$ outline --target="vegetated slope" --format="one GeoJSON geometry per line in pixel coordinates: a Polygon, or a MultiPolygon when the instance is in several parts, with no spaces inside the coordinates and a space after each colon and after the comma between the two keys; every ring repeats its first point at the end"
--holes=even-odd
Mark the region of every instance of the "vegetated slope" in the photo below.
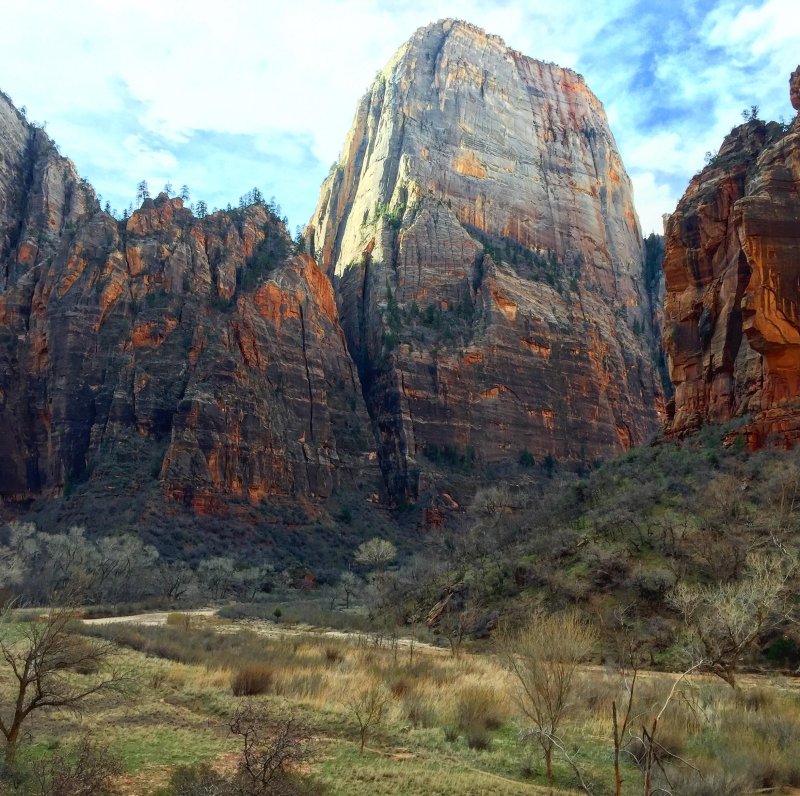
{"type": "Polygon", "coordinates": [[[160,194],[122,223],[100,210],[94,193],[41,130],[29,125],[4,97],[0,97],[3,169],[0,184],[0,496],[9,510],[42,498],[61,508],[47,520],[86,519],[93,526],[165,524],[165,510],[195,517],[234,514],[247,526],[257,525],[267,504],[301,506],[288,520],[295,523],[320,514],[313,506],[343,488],[357,492],[362,505],[379,484],[377,465],[369,460],[373,445],[357,373],[347,352],[330,283],[308,255],[296,254],[283,223],[262,203],[197,219],[179,199],[160,194]]]}
{"type": "MultiPolygon", "coordinates": [[[[797,441],[799,329],[796,307],[800,290],[797,262],[800,245],[800,158],[800,120],[787,125],[751,119],[731,132],[719,152],[690,185],[667,226],[665,262],[665,341],[670,376],[677,386],[666,436],[674,441],[632,451],[574,483],[564,481],[548,490],[521,484],[479,492],[473,506],[473,525],[443,571],[433,572],[426,591],[417,589],[406,614],[482,631],[503,613],[513,617],[533,600],[552,609],[578,603],[609,629],[624,618],[656,659],[676,663],[675,631],[680,618],[676,588],[699,586],[723,591],[757,578],[758,556],[790,571],[800,549],[800,471],[796,452],[747,453],[768,441],[787,448],[797,441]]],[[[798,638],[788,621],[760,635],[752,659],[762,653],[796,666],[800,661],[798,638]]],[[[651,266],[658,259],[659,239],[649,239],[646,282],[658,290],[651,266]]],[[[800,67],[790,79],[792,103],[800,111],[800,67]]]]}
{"type": "MultiPolygon", "coordinates": [[[[796,116],[790,126],[753,119],[733,129],[704,170],[693,179],[667,226],[664,270],[666,279],[665,342],[671,378],[677,390],[668,429],[675,434],[690,432],[706,421],[719,422],[749,414],[748,443],[754,448],[768,441],[792,445],[800,435],[800,284],[797,277],[800,252],[800,122],[796,116]]],[[[792,104],[800,111],[800,68],[790,78],[792,104]]]]}
{"type": "MultiPolygon", "coordinates": [[[[551,611],[577,606],[607,631],[628,625],[652,661],[679,667],[682,651],[676,631],[683,617],[667,596],[678,584],[708,586],[736,584],[749,577],[748,562],[754,554],[790,561],[800,548],[800,453],[768,450],[747,452],[742,435],[732,448],[723,447],[723,436],[739,433],[731,426],[709,426],[687,441],[662,443],[633,450],[602,466],[580,481],[553,481],[542,490],[491,487],[478,493],[472,508],[473,524],[439,566],[421,565],[410,582],[406,614],[447,628],[459,620],[467,631],[480,634],[503,616],[515,625],[537,604],[551,611]]],[[[754,660],[762,653],[782,664],[800,665],[800,639],[787,623],[785,638],[778,632],[760,637],[754,660]]]]}
{"type": "Polygon", "coordinates": [[[575,463],[618,452],[645,441],[658,428],[663,392],[654,362],[659,357],[653,307],[645,286],[641,237],[627,177],[601,104],[577,73],[528,58],[470,24],[446,19],[418,31],[382,70],[359,105],[340,158],[322,187],[318,206],[307,230],[307,243],[319,262],[333,279],[347,342],[359,369],[387,486],[398,501],[450,487],[429,463],[445,460],[474,473],[517,460],[524,451],[539,462],[548,457],[575,463]]]}

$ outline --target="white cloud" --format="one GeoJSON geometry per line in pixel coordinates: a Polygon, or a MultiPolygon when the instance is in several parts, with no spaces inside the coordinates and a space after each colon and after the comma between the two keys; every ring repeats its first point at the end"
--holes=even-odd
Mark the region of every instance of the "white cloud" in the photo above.
{"type": "Polygon", "coordinates": [[[152,148],[139,135],[128,135],[123,141],[123,147],[129,156],[126,162],[128,174],[156,174],[163,177],[172,173],[176,170],[178,163],[174,155],[168,150],[152,148]]]}
{"type": "Polygon", "coordinates": [[[701,164],[703,155],[702,146],[691,140],[686,140],[678,132],[665,131],[641,138],[638,143],[627,154],[625,162],[628,169],[651,169],[655,167],[662,171],[672,172],[684,169],[690,164],[701,164]]]}
{"type": "Polygon", "coordinates": [[[634,189],[634,199],[640,219],[643,233],[646,236],[652,232],[663,234],[662,216],[666,213],[670,213],[675,209],[679,196],[667,183],[659,182],[654,172],[642,171],[632,171],[631,178],[634,189]]]}
{"type": "Polygon", "coordinates": [[[756,56],[769,55],[786,47],[792,51],[794,59],[798,57],[797,5],[796,0],[767,0],[759,6],[749,4],[736,11],[736,4],[729,3],[714,12],[710,20],[711,26],[708,32],[708,40],[713,44],[730,48],[735,47],[743,47],[756,56]]]}
{"type": "Polygon", "coordinates": [[[632,172],[659,174],[659,182],[638,181],[637,202],[643,221],[652,212],[642,202],[673,201],[661,188],[668,183],[685,185],[707,149],[715,149],[743,107],[759,103],[765,116],[789,113],[785,82],[796,47],[793,0],[770,0],[757,4],[721,0],[704,20],[703,5],[684,0],[661,7],[638,0],[589,4],[583,0],[562,0],[556,4],[476,0],[397,0],[299,0],[286,4],[231,0],[222,4],[201,0],[69,0],[4,0],[0,5],[0,85],[20,104],[28,105],[30,119],[49,120],[48,130],[100,191],[122,206],[133,195],[137,179],[189,182],[197,195],[234,198],[257,180],[289,208],[292,223],[305,222],[316,202],[316,188],[339,153],[358,100],[376,72],[415,29],[443,16],[462,17],[504,37],[509,45],[535,57],[579,69],[606,106],[624,160],[632,172]],[[654,87],[637,85],[641,63],[656,40],[641,27],[645,16],[659,15],[654,87]],[[237,153],[203,149],[202,136],[244,136],[252,150],[237,160],[237,153]],[[663,91],[690,111],[687,117],[642,121],[663,91]],[[688,30],[697,31],[691,47],[682,44],[688,30]],[[197,161],[198,153],[216,163],[197,161]]]}

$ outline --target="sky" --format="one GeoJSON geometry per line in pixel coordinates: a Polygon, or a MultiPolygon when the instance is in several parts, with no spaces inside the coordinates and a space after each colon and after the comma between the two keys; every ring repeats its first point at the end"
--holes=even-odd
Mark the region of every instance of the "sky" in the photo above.
{"type": "Polygon", "coordinates": [[[239,196],[257,186],[267,198],[274,196],[293,229],[311,218],[320,185],[341,149],[358,101],[384,63],[417,28],[442,17],[456,17],[477,24],[525,54],[577,70],[604,104],[633,188],[644,234],[662,229],[662,214],[673,211],[689,180],[749,106],[759,105],[761,119],[791,119],[795,115],[788,98],[788,77],[800,59],[800,35],[796,22],[797,0],[603,0],[528,0],[524,2],[477,0],[292,0],[227,0],[213,3],[197,0],[0,0],[0,86],[31,120],[41,124],[94,188],[120,212],[135,199],[137,182],[145,178],[154,194],[168,182],[177,190],[188,184],[192,201],[205,200],[210,208],[237,204],[239,196]]]}

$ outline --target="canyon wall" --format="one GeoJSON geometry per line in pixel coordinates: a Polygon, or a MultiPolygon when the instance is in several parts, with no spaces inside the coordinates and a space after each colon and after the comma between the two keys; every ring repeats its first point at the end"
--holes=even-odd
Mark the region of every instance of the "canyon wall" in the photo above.
{"type": "Polygon", "coordinates": [[[176,198],[149,199],[123,223],[101,212],[93,192],[42,131],[28,124],[4,96],[0,96],[0,435],[0,495],[4,501],[26,501],[38,495],[57,495],[86,483],[132,496],[157,483],[162,497],[210,513],[231,499],[256,504],[272,497],[325,498],[340,485],[352,486],[378,473],[359,378],[346,349],[331,284],[309,256],[295,253],[283,224],[263,205],[197,218],[176,198]]]}
{"type": "Polygon", "coordinates": [[[658,344],[651,319],[658,317],[644,288],[642,242],[631,189],[602,106],[578,73],[526,57],[470,24],[447,19],[419,30],[395,55],[360,102],[339,161],[322,186],[318,206],[306,232],[310,250],[333,281],[348,345],[359,368],[387,485],[395,496],[414,497],[424,486],[432,465],[444,461],[468,473],[518,460],[588,462],[643,442],[659,428],[663,407],[662,389],[656,370],[658,344]]]}
{"type": "MultiPolygon", "coordinates": [[[[737,432],[745,435],[753,448],[768,442],[791,446],[800,436],[800,183],[800,122],[797,117],[788,125],[752,119],[732,130],[708,165],[691,182],[666,229],[664,339],[675,396],[667,428],[672,435],[688,434],[707,422],[724,422],[743,417],[747,423],[737,432]]],[[[790,78],[792,105],[800,111],[800,68],[790,78]]]]}

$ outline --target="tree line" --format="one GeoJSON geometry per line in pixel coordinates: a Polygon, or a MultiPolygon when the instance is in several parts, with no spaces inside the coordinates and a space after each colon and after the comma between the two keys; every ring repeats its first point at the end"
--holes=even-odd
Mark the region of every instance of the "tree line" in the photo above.
{"type": "Polygon", "coordinates": [[[48,605],[54,595],[80,594],[85,605],[102,605],[161,601],[172,604],[231,598],[254,599],[257,594],[271,590],[276,576],[272,567],[265,562],[244,565],[231,558],[219,556],[206,559],[193,568],[184,561],[163,559],[154,546],[146,544],[137,536],[130,533],[90,538],[82,526],[74,526],[64,533],[39,532],[33,523],[11,522],[5,530],[5,539],[0,545],[0,561],[4,574],[0,589],[5,600],[14,597],[19,605],[48,605]]]}
{"type": "MultiPolygon", "coordinates": [[[[195,216],[200,219],[206,218],[209,214],[217,212],[221,209],[231,213],[234,209],[242,210],[254,205],[259,205],[265,208],[274,216],[280,218],[282,209],[273,196],[267,201],[261,190],[256,186],[239,197],[236,209],[230,202],[225,208],[214,207],[210,210],[206,201],[201,199],[195,202],[191,202],[191,192],[189,186],[185,184],[176,192],[171,182],[167,182],[160,191],[171,198],[176,197],[181,199],[195,216]]],[[[107,200],[103,202],[102,194],[98,194],[98,203],[105,213],[120,221],[126,221],[145,200],[153,197],[147,181],[143,179],[137,183],[135,202],[131,201],[121,212],[107,200]]],[[[284,218],[284,224],[288,224],[288,219],[284,218]]]]}

